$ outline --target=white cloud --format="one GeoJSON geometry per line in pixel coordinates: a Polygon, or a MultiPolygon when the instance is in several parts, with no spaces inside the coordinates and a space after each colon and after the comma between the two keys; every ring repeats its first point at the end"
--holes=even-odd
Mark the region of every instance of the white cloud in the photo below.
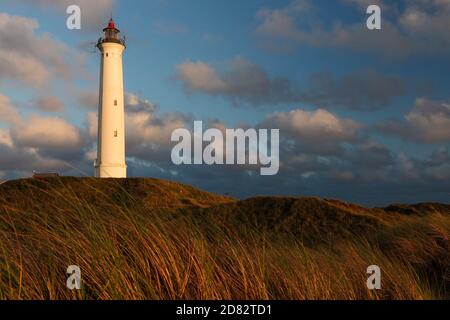
{"type": "Polygon", "coordinates": [[[30,175],[33,170],[54,171],[68,167],[64,161],[49,157],[42,156],[36,149],[30,148],[18,148],[13,146],[0,143],[0,154],[2,155],[0,158],[0,167],[3,171],[8,173],[19,172],[28,176],[30,175]]]}
{"type": "Polygon", "coordinates": [[[81,135],[79,129],[73,125],[58,117],[42,117],[37,115],[33,115],[29,118],[23,121],[18,125],[11,128],[11,135],[15,145],[24,147],[58,149],[71,149],[78,146],[81,146],[81,135]]]}
{"type": "Polygon", "coordinates": [[[138,95],[134,93],[126,92],[125,95],[125,107],[126,111],[141,111],[154,112],[158,109],[157,105],[146,99],[142,98],[138,95]]]}
{"type": "Polygon", "coordinates": [[[59,112],[64,110],[64,103],[58,98],[54,96],[43,96],[36,101],[38,108],[43,111],[54,112],[59,112]]]}
{"type": "Polygon", "coordinates": [[[4,95],[0,94],[0,122],[2,122],[8,124],[15,124],[20,122],[21,120],[21,116],[19,113],[11,103],[10,99],[4,95]]]}
{"type": "Polygon", "coordinates": [[[95,139],[97,138],[98,130],[98,116],[96,112],[88,112],[86,116],[87,127],[89,136],[91,139],[95,139]]]}
{"type": "Polygon", "coordinates": [[[298,16],[309,14],[312,10],[312,4],[307,0],[295,0],[286,6],[276,9],[261,8],[257,13],[257,16],[262,19],[262,24],[258,27],[257,32],[264,35],[273,36],[277,36],[294,39],[298,37],[299,31],[297,28],[295,20],[298,16]]]}
{"type": "Polygon", "coordinates": [[[79,161],[87,142],[84,131],[69,123],[63,119],[58,117],[45,117],[40,115],[34,114],[24,117],[18,112],[15,107],[6,96],[0,94],[0,120],[7,128],[0,128],[0,170],[6,172],[8,177],[30,176],[32,170],[45,171],[54,171],[70,169],[66,161],[79,161]]]}
{"type": "Polygon", "coordinates": [[[12,147],[13,143],[11,137],[9,133],[9,130],[1,129],[0,130],[0,145],[5,145],[9,147],[12,147]]]}
{"type": "Polygon", "coordinates": [[[32,170],[56,170],[64,167],[65,165],[63,161],[49,157],[45,157],[39,154],[38,150],[31,148],[26,148],[16,147],[10,135],[9,130],[0,129],[0,168],[3,175],[7,175],[13,172],[27,172],[28,176],[32,170]]]}
{"type": "Polygon", "coordinates": [[[36,59],[22,56],[12,52],[5,52],[0,50],[0,70],[1,74],[0,79],[13,79],[30,86],[37,87],[47,83],[50,78],[50,73],[41,62],[36,59]]]}
{"type": "Polygon", "coordinates": [[[179,78],[183,81],[187,90],[195,92],[196,91],[202,91],[214,94],[222,91],[225,89],[226,85],[220,78],[213,67],[206,63],[200,61],[196,62],[187,61],[187,62],[177,66],[177,70],[179,78]]]}
{"type": "MultiPolygon", "coordinates": [[[[371,1],[370,4],[378,4],[382,6],[383,14],[382,30],[378,32],[372,32],[366,29],[364,22],[346,24],[337,19],[327,27],[312,10],[294,10],[292,6],[296,1],[287,6],[276,9],[263,8],[256,15],[262,21],[256,30],[259,35],[270,41],[282,41],[285,46],[292,46],[292,44],[329,48],[331,47],[346,48],[354,50],[381,54],[385,56],[398,58],[410,55],[445,53],[450,52],[450,22],[448,18],[450,11],[450,7],[447,0],[424,1],[420,0],[403,1],[404,6],[398,6],[394,8],[382,1],[371,1]]],[[[367,5],[370,1],[362,0],[344,0],[360,9],[367,5]]],[[[303,2],[312,3],[312,1],[304,0],[303,2]]],[[[278,42],[278,46],[282,45],[278,42]]]]}
{"type": "Polygon", "coordinates": [[[400,16],[398,19],[399,26],[408,33],[411,37],[413,36],[424,43],[422,45],[430,45],[431,41],[435,42],[440,45],[450,45],[450,22],[449,18],[450,14],[450,2],[446,0],[423,1],[417,0],[412,2],[400,16]]]}
{"type": "Polygon", "coordinates": [[[36,20],[23,17],[10,15],[5,13],[0,13],[0,81],[11,80],[37,88],[41,88],[54,76],[65,79],[69,79],[72,75],[72,70],[65,58],[70,56],[70,52],[66,45],[53,39],[49,33],[40,34],[36,33],[39,25],[36,20]]]}
{"type": "Polygon", "coordinates": [[[282,135],[286,134],[295,139],[301,142],[315,144],[335,142],[352,141],[357,139],[359,131],[363,126],[351,119],[341,118],[325,109],[318,109],[314,111],[308,111],[297,109],[287,112],[278,112],[268,116],[260,126],[262,127],[279,128],[282,135]]]}
{"type": "Polygon", "coordinates": [[[148,145],[154,145],[167,146],[171,144],[170,138],[172,133],[175,129],[186,127],[188,124],[184,115],[177,113],[167,113],[159,115],[145,111],[139,111],[126,114],[127,142],[130,148],[137,146],[148,145]]]}
{"type": "Polygon", "coordinates": [[[413,141],[419,143],[445,143],[450,141],[450,104],[442,102],[438,102],[423,98],[416,99],[415,105],[411,111],[406,114],[403,121],[392,121],[379,125],[378,127],[380,131],[386,134],[399,136],[406,140],[413,141]]]}
{"type": "Polygon", "coordinates": [[[283,77],[270,77],[264,69],[257,65],[241,57],[237,57],[226,65],[226,71],[221,74],[210,64],[201,61],[195,62],[186,62],[177,66],[177,76],[182,82],[187,92],[192,93],[198,92],[213,95],[225,97],[229,99],[235,104],[240,103],[253,105],[276,104],[290,102],[298,100],[298,98],[294,92],[288,79],[283,77]]]}

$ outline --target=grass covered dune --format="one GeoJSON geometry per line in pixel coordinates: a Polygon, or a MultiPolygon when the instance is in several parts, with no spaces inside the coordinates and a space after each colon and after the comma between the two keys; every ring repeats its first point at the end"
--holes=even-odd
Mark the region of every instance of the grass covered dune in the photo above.
{"type": "Polygon", "coordinates": [[[337,201],[314,198],[261,197],[241,201],[200,191],[185,185],[153,179],[102,180],[73,178],[50,178],[41,180],[16,180],[0,185],[0,299],[450,299],[450,205],[437,204],[395,205],[385,208],[369,209],[337,201]],[[382,272],[382,290],[370,291],[366,288],[367,266],[379,265],[382,272]],[[71,291],[66,288],[66,269],[70,264],[81,267],[82,289],[71,291]]]}

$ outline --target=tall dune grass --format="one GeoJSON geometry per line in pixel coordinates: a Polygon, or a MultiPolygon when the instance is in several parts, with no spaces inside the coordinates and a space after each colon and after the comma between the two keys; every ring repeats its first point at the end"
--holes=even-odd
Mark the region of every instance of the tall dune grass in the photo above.
{"type": "Polygon", "coordinates": [[[123,189],[116,203],[110,202],[110,195],[98,196],[92,202],[68,187],[49,191],[36,186],[29,186],[28,194],[37,194],[46,204],[31,202],[26,209],[21,208],[14,195],[0,196],[0,299],[449,299],[450,217],[438,213],[421,217],[406,217],[371,236],[336,239],[334,243],[306,245],[293,234],[273,234],[266,230],[255,229],[242,234],[224,220],[208,223],[188,211],[172,211],[164,213],[142,206],[124,206],[117,203],[133,203],[133,196],[123,189]],[[366,267],[374,264],[380,266],[382,271],[382,290],[371,291],[366,288],[366,267]],[[79,265],[82,272],[82,289],[73,291],[66,289],[66,268],[70,265],[79,265]]]}

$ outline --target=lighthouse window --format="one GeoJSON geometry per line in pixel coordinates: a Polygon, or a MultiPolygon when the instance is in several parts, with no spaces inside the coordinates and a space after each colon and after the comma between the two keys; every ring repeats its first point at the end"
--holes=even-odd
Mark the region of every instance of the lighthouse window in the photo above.
{"type": "Polygon", "coordinates": [[[106,53],[106,57],[108,57],[108,53],[106,53]]]}
{"type": "Polygon", "coordinates": [[[116,100],[114,100],[114,106],[117,106],[118,105],[118,101],[116,100]]]}
{"type": "Polygon", "coordinates": [[[118,130],[114,131],[114,137],[118,137],[118,131],[116,131],[118,130]]]}

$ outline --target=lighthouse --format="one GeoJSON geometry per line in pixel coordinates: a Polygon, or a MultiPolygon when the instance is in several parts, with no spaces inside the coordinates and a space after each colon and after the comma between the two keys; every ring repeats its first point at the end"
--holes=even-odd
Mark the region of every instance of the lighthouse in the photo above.
{"type": "Polygon", "coordinates": [[[107,27],[103,29],[104,35],[98,40],[97,47],[101,54],[100,82],[99,97],[98,130],[98,143],[97,158],[95,162],[95,176],[98,178],[126,178],[127,167],[125,161],[125,123],[124,100],[123,69],[122,59],[123,53],[126,48],[124,38],[121,38],[120,32],[116,27],[112,17],[107,27]]]}

